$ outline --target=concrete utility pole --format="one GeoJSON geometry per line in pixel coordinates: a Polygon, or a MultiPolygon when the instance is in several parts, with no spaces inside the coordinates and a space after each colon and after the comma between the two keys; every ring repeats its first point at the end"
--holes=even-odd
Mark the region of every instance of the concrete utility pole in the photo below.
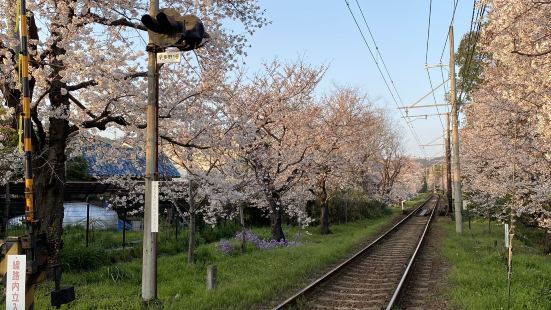
{"type": "Polygon", "coordinates": [[[452,152],[452,161],[453,177],[454,193],[453,193],[455,212],[456,232],[461,234],[463,232],[462,211],[462,196],[460,172],[459,147],[458,122],[458,104],[456,98],[456,83],[455,74],[454,47],[453,26],[449,26],[449,33],[450,59],[449,67],[450,71],[450,93],[452,108],[452,141],[453,145],[452,152]]]}
{"type": "MultiPolygon", "coordinates": [[[[144,222],[143,253],[142,276],[142,302],[148,302],[157,298],[157,233],[152,231],[152,207],[154,202],[152,192],[152,182],[158,180],[158,168],[157,164],[158,152],[157,146],[158,142],[158,70],[157,65],[156,52],[154,48],[150,48],[148,52],[148,80],[147,118],[146,139],[146,158],[145,181],[145,199],[144,222]]],[[[159,9],[159,4],[158,0],[151,0],[149,10],[150,16],[156,16],[159,9]]],[[[150,35],[149,40],[150,47],[153,44],[152,40],[150,35]]]]}
{"type": "Polygon", "coordinates": [[[450,114],[446,112],[446,131],[444,144],[445,146],[445,154],[446,160],[445,158],[446,172],[446,195],[448,203],[448,212],[450,215],[453,213],[452,202],[453,204],[452,195],[452,189],[451,166],[451,151],[450,138],[451,140],[450,131],[450,114]]]}
{"type": "Polygon", "coordinates": [[[431,166],[432,183],[432,192],[435,193],[436,191],[436,183],[437,183],[436,179],[435,164],[431,166]]]}
{"type": "Polygon", "coordinates": [[[445,161],[440,164],[440,184],[442,192],[444,193],[446,186],[445,173],[446,173],[445,161]]]}

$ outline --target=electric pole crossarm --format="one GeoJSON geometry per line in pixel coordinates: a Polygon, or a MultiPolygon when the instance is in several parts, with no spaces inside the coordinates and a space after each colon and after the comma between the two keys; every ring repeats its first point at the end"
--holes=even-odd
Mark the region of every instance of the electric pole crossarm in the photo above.
{"type": "Polygon", "coordinates": [[[439,68],[443,68],[448,67],[448,66],[442,63],[437,63],[439,64],[425,64],[424,68],[427,69],[439,68]]]}
{"type": "Polygon", "coordinates": [[[435,113],[433,114],[429,114],[413,115],[409,116],[411,115],[404,116],[401,118],[425,118],[435,116],[445,115],[447,113],[435,113]]]}
{"type": "Polygon", "coordinates": [[[431,144],[431,145],[435,143],[439,140],[445,136],[443,135],[442,135],[437,138],[427,143],[427,144],[431,144]]]}
{"type": "Polygon", "coordinates": [[[450,79],[447,79],[440,84],[434,88],[429,92],[414,103],[407,107],[408,108],[414,107],[415,106],[421,102],[422,100],[426,98],[433,93],[438,89],[447,83],[450,79]]]}
{"type": "Polygon", "coordinates": [[[451,106],[448,104],[430,104],[428,105],[420,105],[404,107],[398,107],[398,109],[406,109],[404,110],[419,108],[427,108],[434,107],[447,106],[451,106]]]}
{"type": "Polygon", "coordinates": [[[424,147],[438,146],[442,146],[445,144],[441,143],[437,143],[439,144],[423,144],[419,146],[424,147]]]}

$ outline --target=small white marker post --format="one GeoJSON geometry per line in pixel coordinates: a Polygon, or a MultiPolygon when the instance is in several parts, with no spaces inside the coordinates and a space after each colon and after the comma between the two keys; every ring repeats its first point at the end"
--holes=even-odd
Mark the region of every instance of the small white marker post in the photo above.
{"type": "Polygon", "coordinates": [[[8,255],[7,266],[6,296],[6,310],[27,309],[25,308],[26,266],[26,255],[8,255]]]}
{"type": "Polygon", "coordinates": [[[151,220],[151,232],[153,232],[158,233],[159,229],[158,227],[159,205],[159,181],[152,181],[152,189],[151,220]]]}
{"type": "Polygon", "coordinates": [[[404,208],[404,204],[405,200],[402,200],[401,203],[401,209],[403,212],[404,208]]]}
{"type": "Polygon", "coordinates": [[[504,234],[505,248],[509,248],[509,226],[510,225],[506,224],[504,226],[504,234]]]}

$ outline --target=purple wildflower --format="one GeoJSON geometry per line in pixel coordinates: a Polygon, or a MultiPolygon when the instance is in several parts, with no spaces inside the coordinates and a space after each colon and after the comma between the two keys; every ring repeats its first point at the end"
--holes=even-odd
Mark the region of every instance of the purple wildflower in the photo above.
{"type": "Polygon", "coordinates": [[[229,255],[233,252],[234,249],[232,244],[229,240],[223,239],[219,241],[217,245],[218,250],[224,254],[229,255]]]}
{"type": "Polygon", "coordinates": [[[253,244],[256,248],[264,250],[268,250],[277,248],[282,247],[295,246],[300,244],[295,241],[288,242],[284,240],[276,241],[278,240],[266,240],[261,238],[256,235],[250,230],[246,230],[241,232],[237,232],[234,239],[242,240],[244,233],[245,240],[253,244]]]}

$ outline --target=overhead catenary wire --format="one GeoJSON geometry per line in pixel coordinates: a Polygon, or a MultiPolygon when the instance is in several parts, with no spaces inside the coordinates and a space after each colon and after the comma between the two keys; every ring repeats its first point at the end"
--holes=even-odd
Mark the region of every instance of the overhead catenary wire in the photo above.
{"type": "MultiPolygon", "coordinates": [[[[473,32],[475,29],[474,25],[475,21],[475,16],[476,6],[477,0],[473,0],[472,14],[471,15],[470,26],[468,34],[468,42],[467,47],[469,48],[472,46],[473,32]]],[[[460,95],[458,98],[461,98],[464,88],[462,84],[460,95]]],[[[478,16],[479,12],[477,15],[477,19],[478,17],[478,16]]],[[[461,100],[458,101],[461,103],[461,100]]],[[[466,68],[467,70],[469,69],[467,68],[466,68]]]]}
{"type": "MultiPolygon", "coordinates": [[[[425,60],[425,66],[427,75],[432,93],[432,95],[435,105],[437,104],[436,95],[435,97],[434,88],[428,66],[428,53],[430,37],[431,16],[432,12],[432,0],[430,0],[429,3],[429,13],[428,18],[427,37],[426,43],[425,60]]],[[[444,124],[440,115],[439,116],[439,120],[443,131],[445,128],[444,124]]],[[[438,114],[440,114],[439,107],[435,106],[438,114]]]]}
{"type": "Polygon", "coordinates": [[[428,23],[427,34],[426,45],[425,60],[425,64],[429,63],[428,62],[428,53],[430,37],[431,20],[432,10],[432,0],[430,0],[429,3],[429,8],[428,23]]]}
{"type": "MultiPolygon", "coordinates": [[[[449,25],[449,26],[453,26],[454,22],[455,16],[456,11],[459,0],[455,0],[454,2],[454,6],[451,19],[449,25]]],[[[442,62],[443,56],[445,52],[447,44],[448,44],[449,36],[450,35],[446,35],[445,41],[442,50],[440,57],[440,62],[442,62]]]]}
{"type": "MultiPolygon", "coordinates": [[[[350,6],[349,0],[344,0],[346,5],[357,28],[362,38],[364,43],[368,49],[369,53],[375,64],[378,70],[378,71],[382,78],[387,89],[391,96],[393,101],[399,109],[400,105],[397,100],[379,64],[376,57],[363,32],[359,23],[350,6]]],[[[410,124],[406,122],[406,123],[412,134],[417,143],[421,148],[426,157],[425,148],[421,147],[421,143],[419,138],[414,128],[410,124]]],[[[402,117],[404,117],[402,110],[398,109],[402,117]]]]}
{"type": "Polygon", "coordinates": [[[396,95],[398,98],[402,106],[404,105],[401,97],[397,89],[387,66],[382,55],[382,53],[376,42],[376,41],[369,25],[362,9],[358,1],[359,0],[355,0],[356,3],[360,12],[365,25],[367,29],[371,39],[375,47],[375,49],[379,57],[392,86],[396,95]]]}
{"type": "MultiPolygon", "coordinates": [[[[449,37],[449,33],[447,33],[446,36],[443,48],[442,49],[441,54],[439,59],[439,63],[442,64],[443,55],[444,55],[448,43],[449,37]]],[[[450,20],[449,26],[452,26],[454,23],[457,7],[459,0],[455,0],[451,19],[450,20]]],[[[440,66],[442,81],[444,81],[444,74],[442,66],[440,66]]],[[[444,85],[444,90],[446,94],[448,91],[444,85]]],[[[449,108],[445,111],[450,112],[449,108]]]]}
{"type": "MultiPolygon", "coordinates": [[[[442,64],[442,61],[445,50],[448,43],[449,38],[449,34],[447,32],[443,48],[442,49],[441,54],[439,59],[439,63],[442,64]]],[[[454,23],[457,6],[459,2],[459,0],[455,0],[452,15],[450,21],[449,26],[452,26],[454,23]]],[[[440,66],[441,77],[443,82],[445,81],[444,75],[443,68],[444,67],[440,66]]],[[[448,91],[445,85],[444,87],[444,92],[447,93],[448,91]]],[[[449,108],[447,108],[446,111],[449,112],[449,108]]],[[[429,76],[429,81],[430,79],[430,74],[429,76]]],[[[427,41],[427,45],[428,47],[428,42],[427,41]]],[[[428,48],[427,49],[427,54],[428,52],[428,48]]],[[[431,0],[431,4],[432,4],[432,0],[431,0]]],[[[429,26],[430,28],[430,24],[429,22],[429,26]]]]}
{"type": "MultiPolygon", "coordinates": [[[[476,19],[471,19],[471,29],[469,35],[469,47],[471,48],[465,68],[465,72],[469,73],[473,59],[476,52],[476,48],[481,32],[482,22],[486,9],[486,5],[482,5],[478,10],[476,19]],[[473,24],[476,23],[476,26],[473,24]]],[[[463,96],[465,93],[465,88],[466,88],[463,84],[458,98],[460,104],[461,102],[462,104],[463,96]]],[[[473,83],[475,79],[471,79],[467,81],[470,87],[473,83]]],[[[476,5],[476,0],[475,0],[473,6],[473,18],[474,16],[474,12],[476,5]]],[[[461,83],[464,84],[465,80],[461,83]]]]}

